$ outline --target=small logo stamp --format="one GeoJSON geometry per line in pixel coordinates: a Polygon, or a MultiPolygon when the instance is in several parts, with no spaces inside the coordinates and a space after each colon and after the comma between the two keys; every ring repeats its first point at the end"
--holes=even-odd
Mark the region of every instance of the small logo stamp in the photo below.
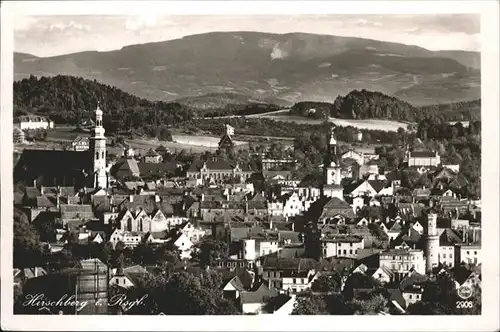
{"type": "Polygon", "coordinates": [[[462,299],[465,300],[469,299],[472,295],[473,291],[471,287],[467,285],[461,285],[457,291],[458,296],[462,299]]]}

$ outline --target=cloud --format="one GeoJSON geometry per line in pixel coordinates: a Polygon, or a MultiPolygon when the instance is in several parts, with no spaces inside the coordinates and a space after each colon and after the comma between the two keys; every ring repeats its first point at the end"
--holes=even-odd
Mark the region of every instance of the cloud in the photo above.
{"type": "Polygon", "coordinates": [[[49,31],[59,30],[60,31],[64,31],[69,29],[74,30],[90,31],[91,27],[88,25],[84,25],[75,23],[74,21],[70,21],[70,22],[66,24],[64,23],[59,23],[51,24],[48,28],[49,31]]]}

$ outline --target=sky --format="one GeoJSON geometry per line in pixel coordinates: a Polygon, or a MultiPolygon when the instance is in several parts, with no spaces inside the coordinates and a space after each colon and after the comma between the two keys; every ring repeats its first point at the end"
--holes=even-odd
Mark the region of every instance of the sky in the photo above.
{"type": "Polygon", "coordinates": [[[142,14],[133,16],[64,15],[52,16],[18,16],[14,21],[14,51],[45,57],[87,51],[108,51],[122,48],[123,46],[176,39],[189,35],[217,31],[253,31],[277,33],[301,32],[365,38],[419,46],[431,50],[459,50],[480,51],[480,19],[478,14],[410,15],[289,15],[285,16],[271,15],[227,15],[223,16],[207,15],[177,15],[142,14]]]}

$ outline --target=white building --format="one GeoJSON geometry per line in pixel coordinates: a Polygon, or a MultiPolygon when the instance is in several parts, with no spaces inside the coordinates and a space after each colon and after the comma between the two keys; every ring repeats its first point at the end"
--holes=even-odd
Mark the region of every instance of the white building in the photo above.
{"type": "Polygon", "coordinates": [[[115,230],[112,234],[109,241],[113,246],[113,248],[115,248],[117,243],[122,242],[126,248],[127,247],[133,248],[135,247],[141,242],[142,238],[142,236],[136,232],[133,232],[123,231],[119,229],[115,229],[115,230]]]}
{"type": "Polygon", "coordinates": [[[413,268],[417,273],[421,274],[425,274],[425,263],[424,254],[422,250],[416,249],[391,249],[381,252],[379,255],[379,265],[382,266],[382,265],[390,268],[392,272],[402,274],[407,274],[413,268]]]}
{"type": "Polygon", "coordinates": [[[22,130],[34,130],[41,129],[45,130],[50,129],[54,127],[54,122],[49,120],[45,117],[36,115],[24,115],[18,117],[14,119],[14,126],[22,130]]]}
{"type": "Polygon", "coordinates": [[[282,287],[283,291],[288,292],[294,294],[298,293],[310,288],[314,277],[317,272],[313,270],[305,271],[299,271],[301,272],[291,270],[287,270],[281,274],[282,278],[282,287]]]}
{"type": "Polygon", "coordinates": [[[325,236],[321,238],[322,248],[322,254],[323,258],[333,257],[337,257],[356,258],[358,254],[358,251],[364,249],[364,240],[362,237],[358,236],[334,235],[336,236],[325,236]]]}
{"type": "Polygon", "coordinates": [[[482,264],[481,255],[481,245],[473,244],[456,244],[456,262],[460,263],[475,264],[482,264]]]}

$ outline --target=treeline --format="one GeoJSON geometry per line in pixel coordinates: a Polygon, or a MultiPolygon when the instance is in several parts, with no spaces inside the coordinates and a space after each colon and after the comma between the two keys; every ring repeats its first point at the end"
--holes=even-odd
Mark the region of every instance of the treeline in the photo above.
{"type": "Polygon", "coordinates": [[[416,107],[395,97],[389,96],[383,93],[364,90],[354,90],[345,96],[338,96],[333,103],[323,102],[300,102],[293,105],[290,111],[291,115],[303,116],[317,118],[325,118],[332,117],[346,119],[384,119],[400,121],[418,122],[430,117],[446,121],[480,120],[481,103],[480,99],[472,101],[416,107]]]}
{"type": "Polygon", "coordinates": [[[29,78],[14,82],[14,110],[15,116],[31,113],[47,116],[57,124],[64,124],[77,125],[82,119],[91,118],[98,102],[106,115],[103,124],[107,132],[112,134],[120,131],[141,129],[146,134],[154,136],[164,133],[167,128],[175,124],[192,118],[192,112],[186,107],[177,103],[168,103],[160,101],[152,102],[129,94],[111,86],[73,76],[37,77],[31,75],[29,78]]]}

